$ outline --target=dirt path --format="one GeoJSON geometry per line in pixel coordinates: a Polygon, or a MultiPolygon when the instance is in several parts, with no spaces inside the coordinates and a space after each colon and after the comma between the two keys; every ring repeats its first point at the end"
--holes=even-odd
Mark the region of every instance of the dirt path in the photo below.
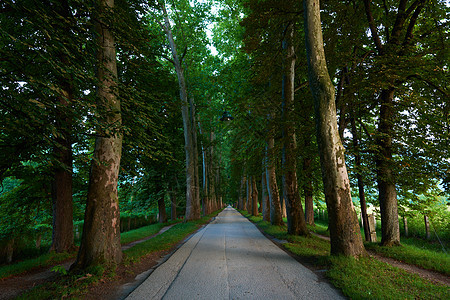
{"type": "MultiPolygon", "coordinates": [[[[18,296],[22,293],[34,287],[45,283],[53,280],[58,274],[52,271],[53,266],[50,267],[40,268],[26,273],[2,280],[0,278],[0,300],[12,299],[18,296]]],[[[132,247],[138,244],[146,241],[152,238],[165,232],[175,225],[175,224],[169,226],[163,227],[159,232],[155,234],[134,242],[122,246],[123,251],[132,247]]],[[[58,264],[56,265],[62,265],[67,271],[75,260],[71,259],[58,264]]]]}
{"type": "MultiPolygon", "coordinates": [[[[381,261],[404,270],[410,273],[416,274],[425,279],[431,281],[435,283],[442,284],[450,286],[450,280],[449,276],[433,271],[421,268],[417,266],[409,264],[393,259],[394,258],[385,257],[373,251],[368,251],[369,255],[381,261]]],[[[317,234],[317,233],[312,232],[310,233],[320,238],[330,241],[329,237],[317,234]]]]}

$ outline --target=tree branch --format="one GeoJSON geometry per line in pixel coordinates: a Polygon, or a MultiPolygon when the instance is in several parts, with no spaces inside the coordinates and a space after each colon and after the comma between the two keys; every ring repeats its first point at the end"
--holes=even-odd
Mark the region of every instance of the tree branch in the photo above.
{"type": "Polygon", "coordinates": [[[405,37],[405,39],[403,43],[403,46],[407,46],[409,44],[413,37],[412,32],[417,21],[419,15],[425,4],[425,1],[423,0],[417,0],[412,6],[411,4],[410,10],[413,5],[417,3],[418,3],[414,12],[410,20],[405,37]]]}
{"type": "Polygon", "coordinates": [[[364,0],[364,2],[365,10],[372,36],[373,39],[376,47],[379,52],[382,53],[383,51],[383,46],[379,37],[376,26],[370,6],[369,0],[364,0]]]}

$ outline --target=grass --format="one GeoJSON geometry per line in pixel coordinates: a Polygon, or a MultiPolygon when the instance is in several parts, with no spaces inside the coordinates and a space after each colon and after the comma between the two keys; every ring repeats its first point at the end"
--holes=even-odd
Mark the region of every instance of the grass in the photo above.
{"type": "MultiPolygon", "coordinates": [[[[21,295],[18,299],[43,299],[82,298],[89,288],[104,281],[114,280],[115,275],[115,267],[96,266],[88,269],[79,274],[63,274],[56,280],[37,287],[21,295]]],[[[178,223],[165,232],[146,241],[124,251],[125,256],[124,263],[125,267],[130,264],[139,263],[141,259],[147,255],[158,251],[170,249],[187,237],[188,235],[193,233],[203,225],[209,222],[211,218],[217,215],[219,211],[204,217],[199,220],[183,223],[178,223]]],[[[155,231],[158,226],[142,229],[140,234],[129,234],[128,239],[132,240],[131,236],[137,238],[143,232],[148,232],[155,231]]]]}
{"type": "Polygon", "coordinates": [[[122,245],[130,243],[147,237],[153,235],[157,233],[164,227],[175,223],[180,221],[171,221],[167,223],[158,223],[149,225],[133,230],[122,233],[121,234],[121,243],[122,245]]]}
{"type": "MultiPolygon", "coordinates": [[[[450,289],[446,286],[438,285],[402,270],[372,258],[365,258],[357,259],[339,256],[330,256],[330,246],[329,242],[314,236],[308,237],[292,236],[287,234],[287,228],[284,226],[272,226],[268,222],[262,221],[262,217],[252,217],[245,211],[240,213],[242,213],[259,227],[264,232],[279,239],[288,240],[283,245],[287,250],[306,260],[317,268],[323,269],[327,269],[327,277],[337,288],[341,289],[344,294],[352,299],[450,299],[450,289]]],[[[327,223],[316,222],[316,226],[309,228],[321,234],[327,229],[327,223]]],[[[400,251],[405,247],[395,247],[400,251]]],[[[439,260],[434,264],[440,264],[439,260]]]]}
{"type": "MultiPolygon", "coordinates": [[[[16,275],[18,275],[37,268],[53,266],[71,258],[75,258],[76,254],[75,252],[71,253],[47,253],[34,258],[28,259],[9,265],[0,266],[0,280],[16,275]]],[[[133,230],[127,232],[121,233],[121,244],[124,245],[139,240],[157,233],[164,227],[180,221],[169,221],[171,222],[161,224],[159,223],[146,226],[133,230]]]]}
{"type": "Polygon", "coordinates": [[[418,266],[422,268],[436,271],[444,274],[450,277],[450,259],[448,254],[442,252],[438,252],[431,250],[419,248],[413,245],[403,244],[402,246],[394,247],[383,247],[378,244],[374,243],[368,243],[365,245],[368,250],[372,250],[384,256],[393,258],[400,261],[418,266]]]}
{"type": "Polygon", "coordinates": [[[134,261],[138,260],[142,257],[149,253],[158,251],[167,250],[174,246],[176,244],[180,242],[190,234],[194,232],[201,226],[209,222],[209,220],[214,216],[218,214],[216,213],[204,217],[199,220],[183,223],[179,223],[175,225],[167,231],[149,240],[142,243],[138,244],[131,248],[124,251],[127,260],[134,261]]]}
{"type": "Polygon", "coordinates": [[[333,284],[338,288],[340,288],[345,295],[353,299],[449,299],[450,295],[448,287],[440,285],[433,284],[428,281],[421,278],[417,275],[408,273],[406,271],[396,268],[372,258],[357,259],[345,257],[329,257],[330,268],[327,274],[333,284]]]}
{"type": "MultiPolygon", "coordinates": [[[[410,238],[401,237],[402,246],[398,247],[383,247],[376,243],[365,243],[366,249],[371,250],[383,256],[389,257],[409,264],[415,265],[422,268],[439,272],[448,276],[450,276],[450,258],[448,254],[443,252],[441,246],[438,244],[434,243],[418,238],[408,237],[410,238]]],[[[322,220],[316,220],[316,227],[308,227],[313,231],[319,234],[329,236],[329,232],[326,231],[327,226],[327,222],[322,220]]],[[[381,242],[381,233],[377,230],[377,240],[381,242]]],[[[379,223],[377,229],[381,229],[379,223]]],[[[362,235],[364,238],[364,232],[362,231],[362,235]]]]}
{"type": "Polygon", "coordinates": [[[21,274],[36,268],[53,266],[54,265],[62,262],[68,259],[76,257],[76,253],[72,253],[48,253],[40,256],[36,258],[28,259],[14,264],[1,266],[0,269],[0,280],[16,275],[21,274]]]}

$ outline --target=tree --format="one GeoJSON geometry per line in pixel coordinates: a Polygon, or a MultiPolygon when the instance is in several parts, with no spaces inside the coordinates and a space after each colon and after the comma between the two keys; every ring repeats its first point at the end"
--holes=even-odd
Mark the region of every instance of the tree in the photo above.
{"type": "Polygon", "coordinates": [[[345,163],[344,149],[338,134],[334,93],[334,87],[329,77],[325,57],[320,17],[320,6],[318,0],[305,0],[305,18],[304,22],[310,88],[314,99],[317,135],[321,163],[325,197],[329,218],[329,224],[331,244],[331,253],[335,255],[342,255],[358,257],[367,255],[363,246],[356,213],[353,206],[350,189],[350,184],[345,163]]]}
{"type": "Polygon", "coordinates": [[[294,94],[295,66],[294,31],[294,23],[290,22],[287,26],[284,40],[283,41],[284,62],[283,83],[282,90],[284,123],[283,130],[284,145],[282,157],[283,171],[283,193],[286,197],[286,201],[288,225],[288,233],[298,235],[309,235],[309,231],[306,224],[299,192],[297,178],[297,162],[296,155],[297,145],[292,115],[294,110],[294,94]]]}
{"type": "MultiPolygon", "coordinates": [[[[382,246],[400,245],[400,235],[398,217],[398,195],[399,181],[405,181],[399,175],[400,171],[398,158],[404,156],[398,149],[414,152],[420,152],[429,147],[418,146],[407,149],[397,140],[402,139],[395,133],[404,126],[401,124],[412,119],[416,124],[423,116],[408,118],[399,118],[406,111],[414,111],[413,116],[420,110],[420,106],[425,104],[426,100],[422,102],[421,95],[433,89],[434,106],[442,106],[442,97],[448,97],[448,93],[441,87],[443,74],[439,67],[443,64],[438,55],[430,53],[440,53],[445,46],[443,42],[436,43],[436,38],[440,40],[443,25],[440,18],[445,19],[442,15],[442,8],[439,2],[434,3],[424,0],[410,1],[404,0],[398,1],[397,7],[389,3],[382,9],[373,4],[369,0],[364,0],[364,9],[371,38],[373,55],[373,66],[369,74],[375,90],[376,104],[379,108],[379,121],[375,138],[376,154],[376,170],[382,226],[382,246]],[[427,79],[422,75],[426,73],[427,79]]],[[[425,169],[425,165],[421,164],[419,154],[415,165],[425,169]]],[[[426,145],[426,134],[418,138],[426,145]]],[[[436,112],[431,110],[424,114],[431,116],[436,112]]],[[[407,125],[408,131],[418,125],[407,125]]],[[[427,174],[422,174],[422,179],[426,181],[427,174]]],[[[404,160],[410,160],[405,155],[404,160]]]]}
{"type": "Polygon", "coordinates": [[[195,110],[194,107],[193,98],[188,96],[186,81],[182,64],[173,36],[168,14],[166,8],[165,1],[161,1],[160,4],[164,17],[164,23],[162,26],[167,36],[173,59],[173,63],[178,77],[180,92],[181,106],[185,139],[186,163],[186,184],[187,188],[186,199],[186,213],[185,218],[187,221],[201,218],[200,217],[200,207],[198,167],[197,139],[196,132],[195,110]]]}
{"type": "Polygon", "coordinates": [[[98,113],[101,113],[102,132],[98,132],[91,169],[82,239],[76,262],[72,265],[71,269],[84,268],[101,264],[112,265],[120,263],[122,259],[122,253],[120,243],[120,217],[118,195],[118,180],[122,147],[121,119],[120,100],[118,96],[115,39],[111,30],[112,11],[114,7],[114,0],[98,0],[96,11],[96,30],[98,73],[97,72],[98,82],[97,98],[98,113]]]}

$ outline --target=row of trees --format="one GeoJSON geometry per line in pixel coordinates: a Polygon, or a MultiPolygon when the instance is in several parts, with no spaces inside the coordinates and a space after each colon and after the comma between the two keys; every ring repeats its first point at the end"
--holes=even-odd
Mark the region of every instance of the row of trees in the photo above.
{"type": "Polygon", "coordinates": [[[222,175],[218,163],[220,151],[216,150],[215,128],[219,122],[217,117],[211,118],[217,111],[218,103],[207,67],[212,68],[215,62],[207,47],[207,38],[203,28],[207,21],[210,7],[207,3],[191,5],[188,1],[174,1],[167,8],[164,1],[155,2],[119,0],[79,1],[30,1],[5,1],[1,3],[0,97],[2,125],[0,134],[1,178],[4,184],[0,200],[0,239],[4,245],[19,239],[28,228],[43,225],[52,227],[52,251],[61,252],[74,250],[74,217],[83,221],[83,232],[77,260],[72,269],[83,269],[100,264],[118,264],[122,259],[120,240],[120,211],[142,213],[158,206],[160,222],[166,221],[166,203],[172,204],[172,218],[176,215],[176,206],[186,210],[186,220],[201,218],[200,199],[206,214],[222,206],[222,190],[217,186],[222,175]],[[203,113],[196,117],[194,99],[204,107],[203,113]],[[200,90],[209,83],[209,95],[200,90]],[[199,161],[203,162],[203,173],[199,174],[199,161]],[[198,127],[201,135],[196,137],[198,127]],[[183,166],[186,160],[186,174],[183,166]]]}
{"type": "Polygon", "coordinates": [[[432,197],[448,185],[449,98],[445,79],[448,72],[447,34],[445,16],[448,9],[441,1],[349,2],[288,1],[215,1],[215,16],[210,2],[117,0],[79,1],[6,1],[1,4],[0,112],[4,121],[0,132],[1,177],[8,187],[1,195],[1,239],[9,240],[19,233],[14,224],[51,221],[53,230],[52,248],[57,252],[73,249],[73,214],[84,220],[83,236],[75,269],[121,262],[119,217],[121,209],[145,211],[158,203],[161,221],[165,220],[165,195],[170,195],[170,203],[185,205],[185,219],[192,220],[221,206],[223,195],[240,200],[239,207],[244,209],[243,190],[252,191],[252,212],[257,215],[259,178],[264,184],[260,192],[266,218],[274,224],[282,225],[282,205],[286,205],[289,233],[308,235],[306,224],[313,223],[313,199],[324,195],[328,210],[333,253],[357,256],[365,255],[350,192],[350,185],[356,185],[364,214],[366,192],[377,190],[378,199],[367,199],[381,208],[384,245],[399,245],[398,207],[418,209],[429,207],[432,197]],[[211,55],[205,30],[211,23],[215,24],[212,40],[220,55],[211,55]],[[235,118],[231,124],[221,124],[218,118],[224,109],[232,111],[235,118]],[[227,168],[230,172],[230,186],[223,179],[227,168]],[[347,175],[346,160],[350,167],[351,177],[347,175]],[[302,206],[301,194],[305,200],[305,213],[302,206]]]}
{"type": "MultiPolygon", "coordinates": [[[[448,31],[445,27],[448,8],[443,1],[401,1],[393,2],[377,1],[345,2],[329,1],[325,3],[305,1],[303,7],[299,1],[245,1],[243,6],[246,16],[226,28],[230,31],[241,24],[242,28],[232,32],[243,38],[246,54],[236,54],[229,61],[230,67],[222,71],[235,80],[239,75],[229,74],[239,66],[239,74],[248,80],[239,81],[240,94],[232,99],[238,121],[234,122],[233,143],[233,186],[240,191],[238,207],[250,209],[255,206],[248,203],[245,208],[245,182],[262,176],[260,193],[268,196],[271,205],[261,204],[262,208],[270,207],[270,222],[280,225],[281,199],[287,204],[288,233],[308,235],[305,223],[312,223],[314,193],[318,199],[324,195],[329,215],[332,252],[355,256],[364,255],[359,229],[350,194],[350,184],[359,198],[365,226],[367,222],[366,201],[380,208],[382,227],[382,244],[386,246],[400,245],[400,236],[398,215],[416,211],[427,214],[436,201],[445,201],[443,197],[448,191],[449,96],[445,78],[448,73],[448,31]],[[305,215],[302,210],[299,194],[305,198],[305,215]],[[350,167],[350,178],[347,177],[346,162],[350,167]],[[319,8],[322,12],[323,21],[320,27],[319,8]],[[249,68],[245,74],[242,67],[249,68]],[[325,54],[321,49],[325,44],[325,54]]],[[[370,239],[368,228],[364,226],[366,240],[370,239]]],[[[447,210],[445,203],[439,209],[447,210]]]]}

